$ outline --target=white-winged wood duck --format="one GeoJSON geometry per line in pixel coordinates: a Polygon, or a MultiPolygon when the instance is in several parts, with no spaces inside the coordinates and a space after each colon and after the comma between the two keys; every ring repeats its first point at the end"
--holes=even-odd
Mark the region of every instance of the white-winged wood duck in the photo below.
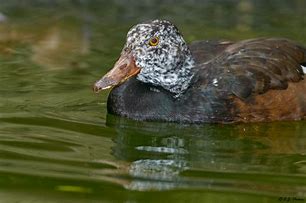
{"type": "Polygon", "coordinates": [[[125,44],[118,60],[110,71],[94,84],[95,92],[113,87],[108,97],[107,108],[109,113],[126,117],[137,120],[196,123],[213,123],[252,122],[282,120],[300,120],[306,118],[306,83],[303,79],[306,69],[306,49],[300,45],[287,39],[275,38],[263,38],[246,40],[238,42],[220,41],[198,41],[187,44],[178,30],[171,22],[163,20],[155,20],[135,25],[129,30],[125,44]]]}

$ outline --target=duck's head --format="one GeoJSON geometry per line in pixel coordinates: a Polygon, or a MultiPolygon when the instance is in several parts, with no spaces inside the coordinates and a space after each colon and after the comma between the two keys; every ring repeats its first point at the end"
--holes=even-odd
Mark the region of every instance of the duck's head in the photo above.
{"type": "Polygon", "coordinates": [[[140,81],[156,86],[160,86],[176,95],[178,95],[188,88],[190,81],[193,76],[192,67],[193,69],[194,63],[190,51],[182,36],[174,25],[168,21],[162,20],[155,20],[139,24],[138,24],[131,28],[127,34],[127,38],[120,57],[111,70],[98,81],[94,84],[94,91],[99,92],[100,90],[107,89],[120,84],[127,80],[129,78],[136,75],[136,78],[140,81]]]}

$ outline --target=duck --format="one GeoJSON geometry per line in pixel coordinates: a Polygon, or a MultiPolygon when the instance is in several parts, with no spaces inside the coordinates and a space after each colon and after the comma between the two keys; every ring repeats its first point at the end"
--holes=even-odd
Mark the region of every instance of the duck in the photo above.
{"type": "Polygon", "coordinates": [[[224,40],[209,40],[195,41],[187,44],[177,27],[169,21],[156,19],[136,24],[128,31],[124,45],[119,58],[115,63],[113,68],[94,84],[93,90],[97,93],[106,89],[111,89],[107,101],[107,113],[140,121],[174,122],[181,123],[237,123],[282,121],[289,120],[302,120],[306,118],[306,83],[303,79],[306,72],[306,48],[294,41],[284,38],[255,38],[235,42],[224,40]]]}

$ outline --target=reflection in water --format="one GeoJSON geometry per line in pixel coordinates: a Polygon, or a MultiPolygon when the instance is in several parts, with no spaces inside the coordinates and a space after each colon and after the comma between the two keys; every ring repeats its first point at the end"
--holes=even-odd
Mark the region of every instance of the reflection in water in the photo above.
{"type": "MultiPolygon", "coordinates": [[[[278,189],[286,192],[298,192],[287,187],[286,182],[280,181],[288,177],[293,179],[300,178],[305,179],[306,144],[306,137],[302,136],[306,129],[304,122],[283,122],[255,124],[248,125],[244,124],[236,125],[184,125],[169,123],[136,122],[114,116],[108,115],[106,124],[116,130],[116,135],[114,139],[113,154],[119,159],[131,162],[128,173],[135,178],[126,188],[140,190],[149,190],[154,189],[161,190],[186,186],[189,179],[198,178],[194,186],[215,187],[227,187],[225,183],[236,189],[249,189],[249,193],[255,187],[263,192],[275,192],[275,186],[268,185],[277,176],[281,183],[278,189]],[[256,186],[252,180],[257,178],[267,179],[266,184],[256,186]],[[220,178],[225,171],[223,182],[210,182],[210,175],[220,178]],[[240,179],[240,181],[232,182],[233,177],[240,179]],[[228,172],[232,177],[226,178],[228,172]]],[[[306,194],[306,185],[302,184],[298,191],[300,193],[306,194]]]]}
{"type": "Polygon", "coordinates": [[[113,147],[113,153],[117,158],[131,162],[129,169],[129,173],[131,176],[141,178],[132,182],[126,187],[130,189],[141,190],[157,189],[158,190],[176,187],[176,184],[171,181],[178,177],[180,171],[188,168],[187,163],[184,157],[188,152],[185,148],[184,140],[171,133],[167,133],[169,129],[164,128],[164,125],[143,125],[146,123],[136,123],[136,125],[129,125],[129,121],[125,122],[126,120],[108,115],[107,124],[116,129],[115,147],[113,147]],[[151,182],[141,180],[142,178],[156,180],[151,182]]]}

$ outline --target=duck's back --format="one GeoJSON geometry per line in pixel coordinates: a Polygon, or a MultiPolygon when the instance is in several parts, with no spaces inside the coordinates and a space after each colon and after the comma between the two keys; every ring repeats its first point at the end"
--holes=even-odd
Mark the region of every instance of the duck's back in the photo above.
{"type": "Polygon", "coordinates": [[[227,111],[220,105],[215,108],[216,116],[221,117],[216,119],[222,121],[222,113],[228,121],[237,122],[251,122],[281,120],[299,120],[306,117],[306,82],[303,78],[305,73],[303,67],[306,61],[306,49],[299,45],[286,39],[279,39],[271,38],[269,39],[260,39],[248,40],[226,46],[223,51],[220,52],[208,62],[198,65],[198,79],[197,84],[198,88],[197,92],[201,95],[205,94],[211,96],[211,102],[222,103],[226,105],[227,111]]]}
{"type": "Polygon", "coordinates": [[[195,41],[189,44],[189,47],[193,57],[197,64],[204,63],[214,58],[220,54],[229,46],[233,44],[233,42],[226,40],[206,40],[204,41],[195,41]]]}

